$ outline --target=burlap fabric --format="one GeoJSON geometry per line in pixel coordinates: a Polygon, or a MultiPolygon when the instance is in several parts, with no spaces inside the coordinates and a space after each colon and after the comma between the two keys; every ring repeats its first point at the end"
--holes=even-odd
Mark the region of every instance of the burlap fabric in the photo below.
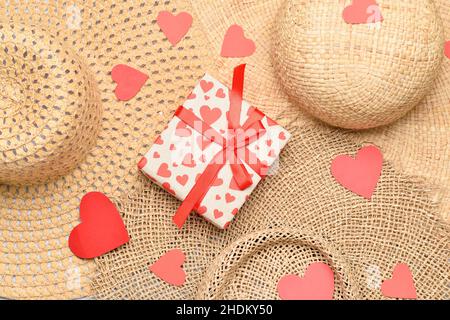
{"type": "Polygon", "coordinates": [[[373,299],[382,299],[378,282],[391,277],[393,266],[399,262],[407,263],[412,269],[419,299],[448,299],[450,228],[438,217],[435,193],[426,189],[422,183],[397,172],[388,161],[384,164],[382,177],[372,201],[365,200],[344,189],[333,180],[330,171],[331,160],[338,154],[356,152],[360,146],[346,139],[340,131],[321,126],[305,126],[297,123],[289,127],[294,136],[283,153],[278,172],[260,184],[227,231],[219,230],[198,216],[191,217],[181,232],[169,222],[180,203],[164,191],[150,183],[140,191],[132,194],[119,205],[132,240],[129,244],[96,260],[99,274],[93,283],[98,299],[179,299],[206,298],[277,298],[275,287],[283,272],[302,272],[309,261],[328,261],[339,279],[348,278],[353,290],[337,286],[335,297],[373,299]],[[148,270],[148,266],[167,251],[178,247],[185,252],[187,259],[184,265],[188,281],[181,287],[173,287],[160,280],[148,270]],[[260,244],[264,237],[252,234],[269,228],[282,228],[299,239],[310,234],[317,239],[325,239],[322,249],[290,243],[282,236],[275,236],[272,249],[260,244]],[[213,260],[224,250],[235,252],[233,258],[213,260]],[[297,228],[310,231],[304,234],[294,233],[297,228]],[[334,255],[334,248],[339,248],[339,253],[334,255]],[[281,268],[275,273],[272,266],[281,268]]]}
{"type": "Polygon", "coordinates": [[[202,44],[204,38],[196,21],[185,39],[174,49],[156,24],[157,14],[163,10],[192,11],[187,1],[98,1],[88,0],[74,2],[56,1],[1,1],[0,6],[0,143],[0,297],[26,299],[77,298],[91,295],[90,283],[95,271],[95,262],[78,260],[68,248],[68,237],[73,227],[79,223],[78,207],[81,198],[87,191],[100,191],[111,197],[119,197],[137,185],[139,174],[135,163],[149,148],[157,134],[207,68],[210,51],[202,44]],[[119,103],[114,95],[116,84],[112,81],[110,73],[113,67],[122,62],[147,73],[151,77],[134,100],[119,103]],[[44,184],[42,182],[60,175],[65,176],[44,184]],[[29,186],[18,186],[18,184],[35,183],[29,186]]]}

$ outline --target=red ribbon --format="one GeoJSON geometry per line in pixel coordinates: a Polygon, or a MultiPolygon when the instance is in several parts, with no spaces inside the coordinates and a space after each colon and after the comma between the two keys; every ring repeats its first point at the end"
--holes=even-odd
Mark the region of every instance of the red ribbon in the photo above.
{"type": "Polygon", "coordinates": [[[191,111],[181,106],[178,109],[174,114],[189,126],[201,134],[206,138],[222,147],[221,151],[217,153],[211,162],[200,176],[196,183],[182,203],[173,218],[174,223],[181,229],[190,213],[198,207],[217,177],[219,172],[226,164],[230,165],[233,177],[240,189],[244,190],[253,184],[251,176],[242,162],[243,161],[259,175],[263,177],[267,172],[267,165],[259,160],[247,147],[251,143],[258,139],[261,135],[265,133],[265,129],[261,122],[265,115],[256,108],[252,108],[249,112],[249,117],[242,126],[240,125],[241,111],[243,96],[245,64],[235,67],[234,72],[232,88],[230,92],[230,109],[228,113],[228,126],[231,136],[228,140],[205,122],[199,118],[191,111]]]}

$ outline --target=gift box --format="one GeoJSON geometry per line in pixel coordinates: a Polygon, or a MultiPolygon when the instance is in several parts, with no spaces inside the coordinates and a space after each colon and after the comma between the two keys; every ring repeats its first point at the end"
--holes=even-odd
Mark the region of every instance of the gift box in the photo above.
{"type": "Polygon", "coordinates": [[[230,89],[208,74],[203,77],[183,105],[178,108],[173,118],[138,165],[145,175],[183,202],[174,216],[173,220],[180,229],[192,210],[220,228],[226,229],[257,185],[268,173],[271,166],[276,160],[290,138],[290,134],[284,128],[242,99],[245,64],[235,68],[232,88],[230,89]]]}

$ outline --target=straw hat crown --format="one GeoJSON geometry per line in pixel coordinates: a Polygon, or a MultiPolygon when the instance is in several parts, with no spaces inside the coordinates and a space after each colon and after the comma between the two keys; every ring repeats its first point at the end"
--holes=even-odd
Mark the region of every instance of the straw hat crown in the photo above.
{"type": "Polygon", "coordinates": [[[290,97],[309,113],[334,126],[352,129],[366,129],[389,124],[400,118],[417,105],[430,90],[442,63],[444,36],[442,22],[433,1],[426,0],[404,1],[378,1],[379,18],[373,17],[373,23],[352,24],[343,22],[343,11],[350,7],[357,11],[355,1],[342,1],[336,6],[337,0],[289,0],[281,10],[275,29],[274,61],[279,78],[290,97]]]}
{"type": "Polygon", "coordinates": [[[0,83],[2,87],[0,93],[0,184],[20,185],[41,183],[65,175],[77,166],[95,144],[100,126],[101,109],[95,82],[86,67],[70,49],[62,44],[47,30],[31,26],[16,24],[0,23],[0,83]]]}

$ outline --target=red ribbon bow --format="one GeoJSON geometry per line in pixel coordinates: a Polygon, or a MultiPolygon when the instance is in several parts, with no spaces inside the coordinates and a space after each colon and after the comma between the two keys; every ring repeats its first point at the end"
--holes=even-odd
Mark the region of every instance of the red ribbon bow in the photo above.
{"type": "Polygon", "coordinates": [[[265,115],[255,107],[250,109],[248,118],[241,127],[240,122],[244,82],[245,64],[237,66],[234,70],[234,74],[232,88],[230,92],[230,109],[227,116],[229,132],[230,137],[227,139],[198,117],[191,111],[181,106],[177,110],[175,115],[189,126],[211,141],[218,144],[222,147],[221,151],[217,153],[211,162],[200,176],[192,189],[182,203],[173,218],[174,223],[181,229],[192,210],[197,209],[203,199],[216,179],[220,170],[227,164],[230,165],[234,180],[240,189],[244,190],[253,184],[251,176],[242,162],[243,161],[259,175],[263,177],[267,172],[267,165],[259,160],[255,155],[248,150],[247,146],[256,140],[265,133],[265,129],[261,122],[265,115]]]}

